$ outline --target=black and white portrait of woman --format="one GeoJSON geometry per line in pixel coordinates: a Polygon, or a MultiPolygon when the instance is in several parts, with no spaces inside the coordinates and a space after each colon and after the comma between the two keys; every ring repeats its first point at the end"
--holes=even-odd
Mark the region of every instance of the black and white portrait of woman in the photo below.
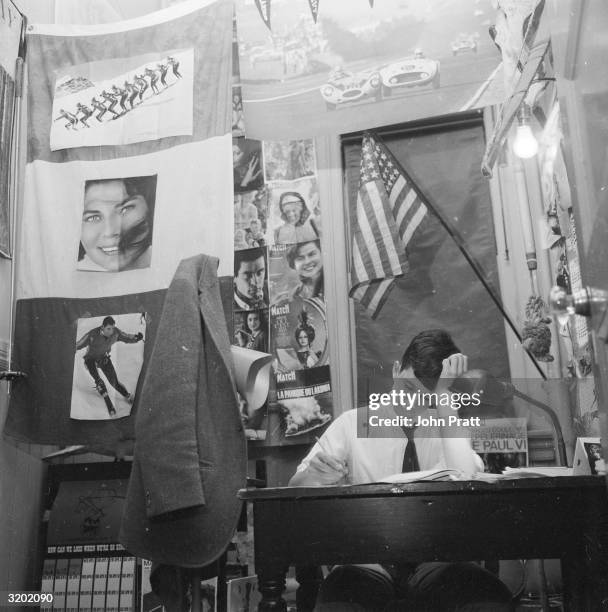
{"type": "Polygon", "coordinates": [[[95,271],[116,272],[146,268],[150,266],[151,258],[157,175],[135,177],[86,180],[84,190],[84,197],[77,268],[81,270],[95,271]]]}

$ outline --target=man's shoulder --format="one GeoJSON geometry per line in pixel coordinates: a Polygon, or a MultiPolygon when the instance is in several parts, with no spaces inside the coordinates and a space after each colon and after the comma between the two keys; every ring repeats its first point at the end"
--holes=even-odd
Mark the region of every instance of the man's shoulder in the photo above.
{"type": "Polygon", "coordinates": [[[346,426],[356,426],[357,420],[359,413],[359,409],[355,408],[351,408],[343,412],[334,419],[334,423],[346,426]]]}

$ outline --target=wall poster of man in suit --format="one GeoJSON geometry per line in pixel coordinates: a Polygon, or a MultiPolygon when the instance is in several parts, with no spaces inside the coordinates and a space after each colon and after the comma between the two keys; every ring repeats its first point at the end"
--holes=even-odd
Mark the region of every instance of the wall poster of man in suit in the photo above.
{"type": "Polygon", "coordinates": [[[109,314],[104,316],[80,318],[77,324],[70,418],[85,420],[104,420],[124,417],[130,415],[143,360],[146,331],[146,313],[129,313],[127,314],[109,314]]]}

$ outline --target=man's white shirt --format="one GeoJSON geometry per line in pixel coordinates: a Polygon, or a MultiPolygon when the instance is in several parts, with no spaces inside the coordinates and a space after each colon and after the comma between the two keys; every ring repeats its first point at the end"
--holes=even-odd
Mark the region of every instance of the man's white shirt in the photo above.
{"type": "MultiPolygon", "coordinates": [[[[380,481],[388,476],[401,472],[407,439],[402,429],[398,426],[380,427],[372,427],[367,425],[368,409],[366,408],[345,411],[330,424],[321,439],[321,445],[318,441],[298,466],[297,473],[305,470],[314,456],[319,452],[323,451],[345,462],[349,471],[349,482],[354,485],[380,481]],[[367,432],[368,437],[358,437],[358,433],[364,436],[367,432]]],[[[440,470],[448,468],[443,451],[443,440],[438,428],[420,427],[415,430],[414,438],[420,470],[440,470]]],[[[395,413],[389,406],[374,412],[381,416],[394,417],[395,413]]],[[[470,452],[474,457],[478,471],[483,471],[483,461],[471,448],[470,452]]]]}

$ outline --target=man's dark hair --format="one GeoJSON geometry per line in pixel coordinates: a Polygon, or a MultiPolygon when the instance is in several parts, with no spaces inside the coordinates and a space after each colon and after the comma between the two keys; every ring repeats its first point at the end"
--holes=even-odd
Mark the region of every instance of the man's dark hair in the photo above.
{"type": "Polygon", "coordinates": [[[264,262],[266,266],[266,252],[265,248],[261,247],[257,247],[255,248],[242,250],[234,252],[234,272],[235,278],[238,274],[242,263],[253,262],[262,257],[264,258],[264,262]]]}
{"type": "Polygon", "coordinates": [[[440,329],[430,329],[419,333],[412,340],[403,355],[401,362],[401,370],[411,367],[416,377],[429,389],[434,390],[441,373],[444,359],[460,351],[453,341],[449,333],[440,329]]]}
{"type": "Polygon", "coordinates": [[[102,327],[105,327],[109,325],[115,325],[115,321],[113,317],[109,316],[107,316],[103,319],[102,323],[102,327]]]}

